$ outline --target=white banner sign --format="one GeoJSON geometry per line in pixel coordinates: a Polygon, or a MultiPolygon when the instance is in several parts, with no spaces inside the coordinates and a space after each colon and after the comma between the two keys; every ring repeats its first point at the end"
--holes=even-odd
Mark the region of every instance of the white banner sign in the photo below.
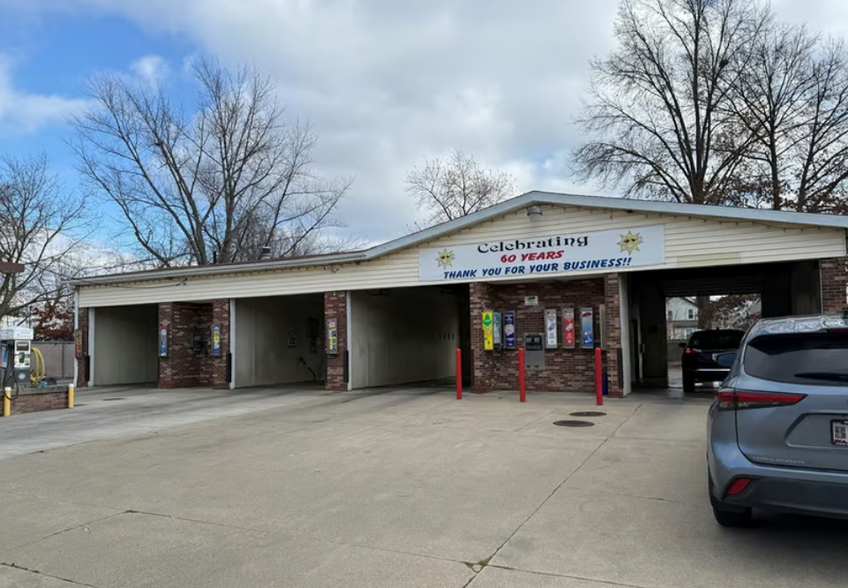
{"type": "Polygon", "coordinates": [[[523,276],[556,275],[585,271],[612,272],[631,267],[662,265],[665,261],[664,225],[650,226],[550,236],[536,236],[475,244],[420,250],[419,279],[423,281],[439,281],[510,278],[523,276]]]}

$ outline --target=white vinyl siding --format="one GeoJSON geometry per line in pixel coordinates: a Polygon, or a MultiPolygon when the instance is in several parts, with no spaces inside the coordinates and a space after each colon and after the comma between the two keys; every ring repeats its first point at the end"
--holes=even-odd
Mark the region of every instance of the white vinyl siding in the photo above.
{"type": "MultiPolygon", "coordinates": [[[[665,224],[666,264],[658,267],[673,268],[743,264],[837,257],[846,255],[845,230],[818,227],[776,226],[755,223],[598,209],[588,209],[545,205],[542,217],[529,218],[523,209],[431,242],[369,261],[296,269],[129,283],[118,286],[84,286],[80,288],[80,307],[91,307],[172,301],[208,300],[212,298],[238,298],[423,285],[418,278],[419,249],[519,238],[534,235],[541,236],[665,224]]],[[[605,273],[606,269],[569,273],[569,276],[605,273]]],[[[653,268],[639,267],[631,272],[653,268]]]]}

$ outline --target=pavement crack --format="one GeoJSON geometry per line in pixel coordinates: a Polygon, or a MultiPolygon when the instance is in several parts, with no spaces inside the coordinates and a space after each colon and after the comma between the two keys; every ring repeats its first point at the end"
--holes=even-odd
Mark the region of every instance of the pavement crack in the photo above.
{"type": "Polygon", "coordinates": [[[624,588],[651,588],[651,587],[633,584],[629,584],[606,580],[601,580],[589,577],[579,576],[568,574],[561,574],[549,572],[544,572],[515,568],[507,566],[493,564],[489,567],[510,571],[548,577],[564,578],[577,580],[595,583],[600,585],[613,586],[624,588]]]}
{"type": "Polygon", "coordinates": [[[54,575],[12,563],[6,563],[0,562],[0,566],[8,567],[8,568],[22,571],[62,581],[77,586],[81,586],[89,588],[98,588],[97,586],[90,584],[79,582],[59,576],[54,575]]]}
{"type": "Polygon", "coordinates": [[[37,543],[51,538],[80,528],[84,528],[92,524],[104,521],[117,516],[124,514],[124,512],[114,512],[114,513],[75,525],[52,533],[20,545],[15,546],[7,551],[11,551],[27,547],[37,543]]]}
{"type": "Polygon", "coordinates": [[[215,526],[224,528],[259,534],[265,536],[271,536],[273,535],[256,528],[246,527],[225,523],[196,519],[174,515],[129,509],[119,514],[134,514],[164,518],[186,522],[215,526]]]}
{"type": "Polygon", "coordinates": [[[535,424],[541,420],[556,412],[557,409],[552,409],[535,419],[514,430],[513,432],[519,432],[526,428],[531,426],[531,425],[535,424]]]}

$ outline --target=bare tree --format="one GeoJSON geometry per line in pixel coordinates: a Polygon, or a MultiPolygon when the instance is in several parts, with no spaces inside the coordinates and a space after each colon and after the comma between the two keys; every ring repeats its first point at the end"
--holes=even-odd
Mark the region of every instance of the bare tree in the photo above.
{"type": "Polygon", "coordinates": [[[430,226],[468,215],[498,203],[514,194],[515,188],[513,178],[504,172],[482,168],[473,157],[458,150],[452,150],[446,158],[427,160],[422,168],[416,167],[407,173],[406,180],[408,194],[414,198],[420,210],[422,209],[428,214],[423,226],[430,226]]]}
{"type": "Polygon", "coordinates": [[[325,180],[316,176],[311,167],[316,137],[308,124],[286,122],[275,96],[275,83],[252,68],[243,67],[232,73],[214,61],[200,61],[193,70],[198,89],[198,102],[187,112],[169,99],[165,92],[112,75],[99,76],[91,82],[91,93],[98,107],[70,121],[77,134],[73,142],[83,174],[120,210],[122,224],[128,229],[145,256],[152,256],[162,266],[255,260],[263,247],[271,247],[279,257],[302,251],[305,242],[326,227],[337,226],[333,213],[350,184],[340,179],[325,180]]]}
{"type": "Polygon", "coordinates": [[[619,45],[608,57],[591,62],[592,88],[579,123],[593,138],[574,152],[575,169],[582,179],[598,179],[612,186],[626,180],[628,195],[697,203],[722,203],[736,171],[753,138],[747,133],[738,134],[739,126],[726,109],[727,95],[740,69],[729,65],[747,62],[751,46],[771,20],[770,12],[753,0],[622,0],[614,32],[619,45]]]}
{"type": "Polygon", "coordinates": [[[769,206],[775,209],[789,208],[809,212],[844,212],[848,176],[848,52],[843,41],[833,39],[822,42],[801,27],[778,26],[767,31],[754,46],[753,58],[744,65],[734,85],[731,104],[736,118],[756,139],[747,155],[748,181],[762,186],[769,196],[769,206]]]}
{"type": "Polygon", "coordinates": [[[786,175],[798,153],[798,148],[803,141],[803,124],[808,112],[808,99],[815,82],[811,65],[816,39],[803,27],[777,24],[766,28],[754,43],[748,60],[736,63],[731,66],[738,69],[727,104],[742,133],[753,138],[750,147],[744,154],[747,161],[736,189],[741,194],[757,194],[756,205],[782,209],[786,190],[786,175]]]}
{"type": "Polygon", "coordinates": [[[31,307],[44,303],[53,303],[62,297],[62,281],[75,275],[74,268],[68,262],[73,250],[79,246],[84,237],[79,234],[85,227],[83,220],[86,199],[64,191],[49,171],[46,156],[21,159],[5,158],[0,163],[0,260],[25,266],[23,274],[0,274],[0,316],[16,316],[31,307]]]}
{"type": "Polygon", "coordinates": [[[811,85],[805,105],[804,116],[799,123],[793,152],[787,155],[792,163],[788,164],[782,179],[791,183],[795,208],[800,211],[846,214],[846,183],[848,176],[848,54],[843,40],[830,40],[819,47],[812,61],[810,71],[811,85]]]}

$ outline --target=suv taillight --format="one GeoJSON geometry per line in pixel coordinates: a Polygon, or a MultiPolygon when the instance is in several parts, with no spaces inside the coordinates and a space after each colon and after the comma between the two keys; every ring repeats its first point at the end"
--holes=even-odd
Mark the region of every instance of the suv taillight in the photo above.
{"type": "Polygon", "coordinates": [[[720,410],[737,410],[789,406],[795,405],[807,397],[803,394],[792,394],[765,392],[738,391],[733,389],[723,388],[716,393],[716,399],[717,405],[720,410]]]}

